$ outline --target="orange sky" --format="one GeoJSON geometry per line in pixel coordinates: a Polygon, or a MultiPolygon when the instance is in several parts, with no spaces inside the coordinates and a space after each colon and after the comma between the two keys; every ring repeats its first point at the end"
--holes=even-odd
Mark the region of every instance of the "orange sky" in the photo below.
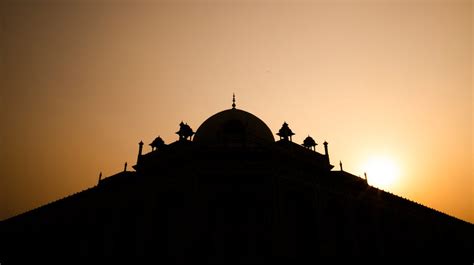
{"type": "Polygon", "coordinates": [[[401,175],[385,190],[474,223],[473,143],[472,42],[473,6],[471,1],[446,0],[312,1],[243,1],[146,1],[100,1],[19,1],[0,4],[0,106],[2,126],[0,144],[0,220],[96,185],[100,170],[107,176],[122,170],[124,161],[135,164],[139,140],[150,143],[158,134],[168,143],[175,140],[179,122],[186,121],[195,130],[208,116],[231,107],[232,91],[237,94],[237,107],[256,114],[276,133],[285,120],[296,134],[292,140],[299,143],[309,134],[320,144],[328,140],[331,162],[336,165],[342,159],[346,171],[362,176],[365,162],[371,157],[385,156],[396,162],[401,175]]]}

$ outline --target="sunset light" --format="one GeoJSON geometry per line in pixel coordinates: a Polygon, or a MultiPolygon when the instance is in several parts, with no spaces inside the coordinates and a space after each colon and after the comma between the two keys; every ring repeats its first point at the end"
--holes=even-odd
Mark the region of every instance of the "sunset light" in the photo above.
{"type": "Polygon", "coordinates": [[[384,189],[385,190],[389,190],[399,177],[400,171],[398,165],[391,159],[387,157],[381,156],[376,156],[369,158],[364,167],[368,176],[368,183],[373,186],[384,189]]]}
{"type": "Polygon", "coordinates": [[[317,263],[327,257],[361,257],[383,261],[390,257],[474,260],[474,0],[253,0],[211,1],[207,0],[37,1],[5,0],[0,5],[0,188],[0,262],[35,257],[40,263],[67,258],[138,257],[157,263],[191,263],[212,264],[241,263],[264,264],[295,260],[317,263]]]}

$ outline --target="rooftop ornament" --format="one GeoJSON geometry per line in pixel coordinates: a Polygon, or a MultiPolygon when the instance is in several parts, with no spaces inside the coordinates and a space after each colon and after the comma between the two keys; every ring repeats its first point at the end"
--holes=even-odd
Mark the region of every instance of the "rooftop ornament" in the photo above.
{"type": "Polygon", "coordinates": [[[191,140],[191,138],[194,134],[195,133],[190,127],[190,126],[182,122],[180,124],[180,128],[178,132],[175,133],[179,135],[179,139],[180,141],[187,140],[191,140]]]}
{"type": "Polygon", "coordinates": [[[279,137],[280,135],[280,140],[291,141],[292,141],[292,136],[295,135],[289,127],[287,123],[285,122],[284,122],[281,128],[277,134],[279,137]]]}
{"type": "Polygon", "coordinates": [[[317,144],[313,138],[308,135],[304,140],[304,141],[302,145],[307,148],[312,150],[315,151],[315,148],[317,144]]]}
{"type": "Polygon", "coordinates": [[[159,136],[155,138],[153,142],[149,144],[152,147],[152,151],[154,151],[161,147],[165,145],[164,141],[163,140],[160,136],[159,136]]]}

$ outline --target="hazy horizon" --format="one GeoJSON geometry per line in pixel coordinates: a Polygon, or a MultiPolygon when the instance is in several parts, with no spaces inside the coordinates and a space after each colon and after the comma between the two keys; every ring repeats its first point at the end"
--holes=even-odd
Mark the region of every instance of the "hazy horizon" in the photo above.
{"type": "Polygon", "coordinates": [[[473,1],[406,1],[402,0],[368,1],[139,1],[61,2],[53,1],[9,2],[0,4],[0,61],[2,132],[0,142],[1,193],[0,221],[96,185],[100,171],[106,177],[122,170],[125,162],[130,166],[135,165],[139,141],[144,140],[146,152],[150,151],[148,144],[159,134],[167,144],[177,140],[176,132],[181,121],[187,122],[195,131],[206,118],[232,106],[232,93],[236,94],[238,108],[253,113],[264,121],[275,134],[285,120],[296,134],[292,140],[299,144],[309,134],[317,141],[317,152],[323,152],[322,143],[328,141],[331,161],[337,170],[341,160],[345,171],[362,176],[366,170],[372,182],[368,161],[381,158],[391,161],[397,167],[394,181],[380,188],[474,224],[474,173],[472,67],[473,1]]]}

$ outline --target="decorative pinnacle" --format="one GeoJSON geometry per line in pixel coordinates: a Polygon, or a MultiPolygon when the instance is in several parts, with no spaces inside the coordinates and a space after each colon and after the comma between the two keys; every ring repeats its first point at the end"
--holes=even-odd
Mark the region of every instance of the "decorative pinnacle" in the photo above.
{"type": "Polygon", "coordinates": [[[233,93],[233,98],[232,103],[233,101],[232,106],[232,107],[234,110],[236,106],[235,101],[235,93],[233,93]]]}

